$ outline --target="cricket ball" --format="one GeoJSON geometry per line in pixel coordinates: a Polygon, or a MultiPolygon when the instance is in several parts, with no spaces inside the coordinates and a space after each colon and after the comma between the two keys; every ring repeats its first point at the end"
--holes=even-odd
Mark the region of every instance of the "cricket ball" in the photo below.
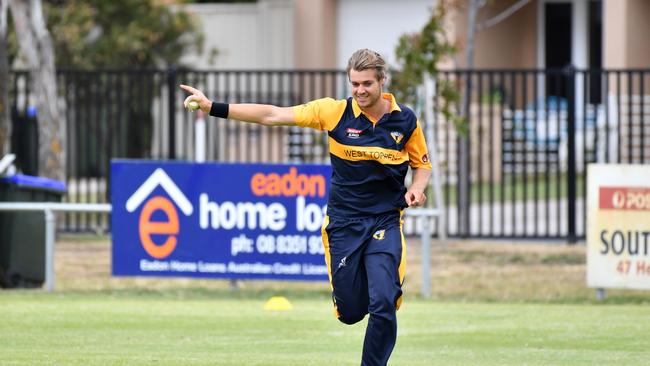
{"type": "Polygon", "coordinates": [[[195,101],[191,101],[190,103],[189,101],[187,108],[190,110],[198,110],[200,108],[199,103],[195,101]]]}

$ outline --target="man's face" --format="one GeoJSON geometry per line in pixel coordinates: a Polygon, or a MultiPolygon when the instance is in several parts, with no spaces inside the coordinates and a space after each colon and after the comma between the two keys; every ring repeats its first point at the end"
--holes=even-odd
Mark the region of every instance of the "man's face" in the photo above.
{"type": "Polygon", "coordinates": [[[380,99],[384,82],[383,80],[379,81],[376,76],[376,71],[372,69],[357,71],[352,68],[349,72],[349,78],[352,88],[352,95],[353,97],[361,108],[370,108],[376,104],[380,99]]]}

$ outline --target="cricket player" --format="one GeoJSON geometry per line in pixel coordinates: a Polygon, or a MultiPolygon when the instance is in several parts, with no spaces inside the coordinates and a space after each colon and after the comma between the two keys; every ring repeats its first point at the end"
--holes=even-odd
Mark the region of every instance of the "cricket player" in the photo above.
{"type": "Polygon", "coordinates": [[[312,128],[328,132],[332,174],[326,215],[322,229],[322,235],[332,292],[335,316],[345,324],[355,324],[369,314],[361,361],[362,366],[386,365],[396,343],[397,331],[396,309],[400,308],[405,270],[406,247],[402,231],[402,216],[404,208],[423,205],[426,199],[424,192],[429,180],[431,168],[422,127],[411,109],[397,103],[393,95],[382,91],[386,80],[386,63],[380,54],[367,49],[355,51],[349,60],[347,70],[353,96],[342,100],[325,98],[290,107],[256,104],[230,104],[210,101],[200,90],[184,85],[180,87],[191,94],[184,101],[185,107],[196,102],[202,111],[216,117],[255,123],[267,126],[296,126],[312,128]],[[407,189],[405,181],[409,165],[413,170],[412,183],[407,189]]]}

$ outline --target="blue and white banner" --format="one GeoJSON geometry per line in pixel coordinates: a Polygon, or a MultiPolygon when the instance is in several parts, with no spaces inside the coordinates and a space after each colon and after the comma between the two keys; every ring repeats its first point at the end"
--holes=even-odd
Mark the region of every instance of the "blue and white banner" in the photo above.
{"type": "Polygon", "coordinates": [[[327,191],[331,168],[325,165],[211,164],[180,162],[113,160],[111,164],[112,240],[112,274],[118,276],[170,276],[257,279],[328,280],[320,229],[325,215],[327,191]]]}

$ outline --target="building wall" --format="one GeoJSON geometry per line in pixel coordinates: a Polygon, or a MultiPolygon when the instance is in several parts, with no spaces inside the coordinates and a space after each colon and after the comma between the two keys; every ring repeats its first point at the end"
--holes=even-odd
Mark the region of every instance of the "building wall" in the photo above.
{"type": "Polygon", "coordinates": [[[328,69],[345,68],[349,56],[358,48],[369,48],[380,52],[391,65],[395,65],[394,51],[401,34],[420,31],[430,16],[430,10],[437,0],[402,0],[398,3],[392,0],[259,0],[255,3],[209,4],[190,4],[183,6],[187,11],[194,13],[201,22],[205,36],[205,52],[201,55],[187,55],[181,60],[194,68],[243,69],[275,68],[284,69],[328,69]],[[219,50],[216,57],[210,57],[211,49],[219,50]]]}
{"type": "Polygon", "coordinates": [[[336,68],[336,28],[337,24],[336,17],[337,0],[295,0],[295,24],[296,28],[295,35],[295,66],[299,69],[332,69],[336,68]]]}
{"type": "MultiPolygon", "coordinates": [[[[401,34],[419,31],[429,18],[431,6],[435,6],[436,0],[401,0],[398,7],[393,0],[260,0],[256,3],[232,4],[187,4],[185,9],[197,15],[201,22],[205,36],[205,52],[201,55],[187,55],[181,60],[195,68],[278,68],[321,69],[344,68],[351,53],[360,48],[371,48],[381,53],[391,65],[395,65],[394,49],[401,34]],[[211,52],[214,48],[218,51],[215,58],[211,52]]],[[[537,36],[538,8],[537,1],[532,1],[498,24],[476,34],[474,63],[477,68],[531,68],[537,66],[537,36]]],[[[603,66],[607,68],[650,67],[650,43],[646,38],[650,31],[650,0],[603,0],[604,29],[603,34],[604,49],[603,66]]],[[[461,68],[465,63],[463,57],[466,27],[466,8],[452,20],[449,32],[459,43],[458,64],[461,68]]],[[[518,0],[501,0],[490,3],[479,12],[479,22],[493,17],[518,0]]]]}
{"type": "Polygon", "coordinates": [[[650,2],[643,0],[604,0],[603,8],[604,22],[604,68],[645,68],[650,67],[650,44],[647,37],[650,32],[650,2]]]}
{"type": "Polygon", "coordinates": [[[345,69],[348,60],[352,53],[361,48],[369,48],[380,53],[390,65],[395,65],[395,50],[400,36],[405,33],[419,32],[429,19],[431,14],[430,10],[435,4],[437,0],[338,0],[337,17],[338,21],[337,28],[336,67],[345,69]]]}
{"type": "Polygon", "coordinates": [[[647,38],[650,33],[650,2],[646,0],[627,0],[628,4],[627,11],[627,19],[626,23],[627,29],[627,44],[628,48],[627,55],[627,67],[634,68],[646,68],[650,67],[650,40],[647,38]]]}
{"type": "Polygon", "coordinates": [[[604,0],[603,7],[603,64],[603,68],[620,68],[625,67],[627,60],[627,45],[625,41],[627,32],[626,21],[626,16],[628,5],[627,0],[604,0]]]}
{"type": "Polygon", "coordinates": [[[182,62],[197,69],[213,68],[222,69],[260,69],[275,68],[290,69],[294,67],[294,51],[295,47],[294,36],[294,9],[292,0],[260,0],[255,3],[231,4],[189,4],[184,7],[186,11],[195,14],[200,21],[205,36],[204,51],[201,55],[187,55],[182,58],[182,62]],[[212,56],[211,50],[217,50],[216,58],[212,56]]]}
{"type": "MultiPolygon", "coordinates": [[[[537,13],[535,3],[531,2],[513,14],[494,26],[483,30],[476,34],[475,45],[476,45],[474,63],[477,68],[532,68],[536,66],[536,41],[537,13]]],[[[490,6],[485,7],[479,14],[479,23],[485,20],[490,19],[504,11],[517,0],[495,2],[490,6]]]]}
{"type": "MultiPolygon", "coordinates": [[[[536,68],[537,44],[537,10],[536,3],[532,1],[494,26],[479,31],[475,34],[473,63],[476,68],[536,68]]],[[[455,20],[453,24],[455,38],[459,45],[459,51],[457,55],[458,65],[464,68],[467,64],[465,57],[467,37],[467,9],[463,8],[460,13],[453,14],[455,20]]],[[[477,19],[477,24],[494,17],[513,5],[518,0],[502,0],[489,4],[480,10],[477,19]]]]}

